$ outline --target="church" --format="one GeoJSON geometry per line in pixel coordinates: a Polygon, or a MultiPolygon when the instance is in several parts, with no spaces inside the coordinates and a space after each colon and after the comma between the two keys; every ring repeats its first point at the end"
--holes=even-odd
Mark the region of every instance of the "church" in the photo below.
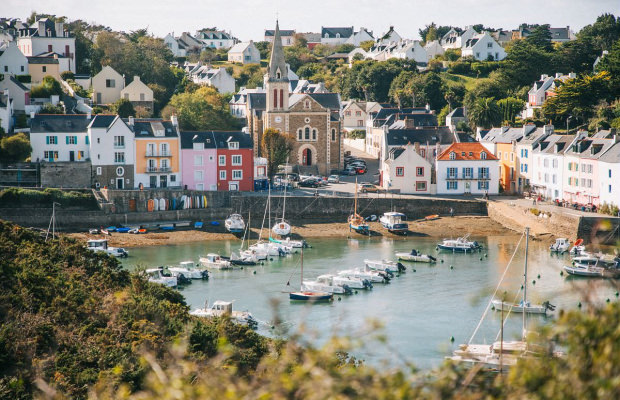
{"type": "Polygon", "coordinates": [[[342,169],[342,141],[340,131],[340,96],[336,93],[291,93],[286,63],[278,24],[277,22],[268,69],[265,79],[265,91],[261,93],[249,93],[247,101],[247,125],[254,142],[254,154],[259,157],[265,156],[261,154],[262,133],[267,129],[272,128],[291,136],[293,143],[293,149],[289,158],[289,165],[297,166],[300,173],[329,175],[333,171],[342,169]]]}

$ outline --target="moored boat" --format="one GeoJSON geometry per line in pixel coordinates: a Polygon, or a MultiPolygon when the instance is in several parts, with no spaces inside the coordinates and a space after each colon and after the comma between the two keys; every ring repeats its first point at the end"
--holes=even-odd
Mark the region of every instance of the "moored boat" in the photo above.
{"type": "Polygon", "coordinates": [[[300,264],[301,264],[300,291],[290,292],[289,295],[289,300],[315,302],[329,301],[333,300],[333,293],[326,292],[320,291],[312,291],[304,290],[303,285],[303,249],[302,247],[300,258],[301,256],[300,264]]]}
{"type": "Polygon", "coordinates": [[[365,267],[370,270],[377,271],[388,271],[391,273],[400,273],[405,271],[406,267],[402,263],[394,261],[388,260],[375,260],[365,259],[364,261],[365,267]]]}
{"type": "Polygon", "coordinates": [[[245,223],[242,216],[239,214],[231,214],[225,221],[225,228],[230,232],[236,234],[244,232],[245,228],[245,223]]]}
{"type": "Polygon", "coordinates": [[[492,302],[493,306],[496,311],[507,311],[515,313],[521,313],[525,312],[529,314],[547,314],[547,311],[553,311],[556,307],[548,302],[544,302],[543,304],[539,305],[528,302],[524,304],[523,302],[515,303],[511,303],[495,299],[492,302]]]}
{"type": "Polygon", "coordinates": [[[232,302],[218,300],[214,302],[210,308],[206,302],[204,308],[201,308],[191,311],[190,314],[195,316],[209,318],[225,316],[229,317],[233,321],[243,325],[246,325],[252,329],[257,329],[258,323],[249,311],[235,311],[232,307],[232,302]]]}
{"type": "Polygon", "coordinates": [[[354,213],[348,217],[348,223],[350,230],[353,230],[358,233],[365,235],[369,235],[370,233],[369,225],[368,225],[363,217],[357,213],[357,196],[358,192],[357,187],[357,177],[356,179],[355,190],[354,209],[354,213]]]}
{"type": "Polygon", "coordinates": [[[437,245],[437,250],[442,250],[456,252],[463,252],[465,253],[470,252],[482,250],[482,246],[476,241],[472,241],[468,240],[468,235],[454,239],[445,239],[437,245]]]}
{"type": "Polygon", "coordinates": [[[145,270],[149,282],[162,284],[162,285],[170,287],[177,287],[178,283],[177,277],[173,276],[169,273],[165,273],[163,266],[158,268],[153,268],[145,270]]]}
{"type": "Polygon", "coordinates": [[[317,291],[330,293],[335,294],[351,294],[352,292],[351,288],[346,285],[339,285],[335,284],[333,280],[333,276],[326,274],[318,277],[314,280],[304,280],[302,284],[302,290],[307,291],[317,291]]]}
{"type": "Polygon", "coordinates": [[[204,270],[198,269],[193,261],[184,261],[179,263],[180,266],[168,267],[168,269],[172,275],[177,277],[182,276],[189,279],[208,279],[208,271],[204,270]]]}
{"type": "Polygon", "coordinates": [[[210,253],[206,256],[201,256],[199,260],[201,266],[208,268],[224,270],[225,269],[231,269],[232,265],[230,261],[224,259],[219,255],[214,253],[210,253]]]}
{"type": "Polygon", "coordinates": [[[565,238],[556,238],[556,241],[550,247],[550,251],[552,252],[563,253],[569,250],[570,246],[570,242],[565,238]]]}
{"type": "Polygon", "coordinates": [[[404,252],[398,252],[395,254],[398,259],[404,261],[417,262],[430,263],[434,263],[438,260],[431,255],[423,254],[414,249],[412,249],[410,253],[404,252]]]}
{"type": "Polygon", "coordinates": [[[357,268],[353,269],[338,271],[338,275],[344,277],[360,279],[369,281],[372,283],[389,283],[393,274],[388,271],[380,271],[364,270],[357,268]]]}

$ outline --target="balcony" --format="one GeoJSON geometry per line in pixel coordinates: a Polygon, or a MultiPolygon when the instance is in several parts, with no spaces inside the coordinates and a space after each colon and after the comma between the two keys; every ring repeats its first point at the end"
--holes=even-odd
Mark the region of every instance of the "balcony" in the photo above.
{"type": "Polygon", "coordinates": [[[113,148],[116,149],[125,149],[125,145],[123,144],[114,144],[113,148]]]}
{"type": "Polygon", "coordinates": [[[171,172],[171,168],[169,167],[153,167],[147,166],[146,171],[148,173],[164,173],[171,172]]]}
{"type": "Polygon", "coordinates": [[[460,176],[451,174],[447,174],[446,176],[446,180],[489,180],[490,178],[488,174],[480,174],[476,176],[472,175],[465,175],[460,176]]]}
{"type": "Polygon", "coordinates": [[[145,157],[171,157],[172,155],[170,151],[162,151],[158,153],[159,152],[149,152],[147,151],[145,155],[145,157]]]}

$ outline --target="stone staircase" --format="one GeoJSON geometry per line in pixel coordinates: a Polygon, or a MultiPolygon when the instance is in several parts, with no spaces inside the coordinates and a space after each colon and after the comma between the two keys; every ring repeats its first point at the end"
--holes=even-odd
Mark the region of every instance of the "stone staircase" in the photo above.
{"type": "Polygon", "coordinates": [[[301,175],[319,175],[318,165],[313,165],[311,166],[297,166],[297,173],[301,175]]]}

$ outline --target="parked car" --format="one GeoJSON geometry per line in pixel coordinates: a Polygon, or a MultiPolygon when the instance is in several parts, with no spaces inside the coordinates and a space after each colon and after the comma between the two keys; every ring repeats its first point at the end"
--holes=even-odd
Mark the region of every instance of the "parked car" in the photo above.
{"type": "Polygon", "coordinates": [[[309,178],[299,182],[299,186],[301,187],[305,187],[318,188],[320,185],[317,179],[309,178]]]}
{"type": "Polygon", "coordinates": [[[359,174],[365,174],[367,172],[367,168],[364,166],[358,166],[360,167],[355,167],[356,173],[359,174]]]}
{"type": "Polygon", "coordinates": [[[384,191],[383,189],[370,183],[363,183],[359,189],[360,193],[380,193],[384,191]]]}
{"type": "Polygon", "coordinates": [[[331,183],[340,183],[339,176],[337,175],[330,175],[328,178],[328,182],[331,183]]]}
{"type": "Polygon", "coordinates": [[[345,169],[341,171],[341,175],[346,175],[344,176],[351,175],[356,175],[357,173],[356,169],[351,167],[352,168],[345,168],[345,169]]]}

